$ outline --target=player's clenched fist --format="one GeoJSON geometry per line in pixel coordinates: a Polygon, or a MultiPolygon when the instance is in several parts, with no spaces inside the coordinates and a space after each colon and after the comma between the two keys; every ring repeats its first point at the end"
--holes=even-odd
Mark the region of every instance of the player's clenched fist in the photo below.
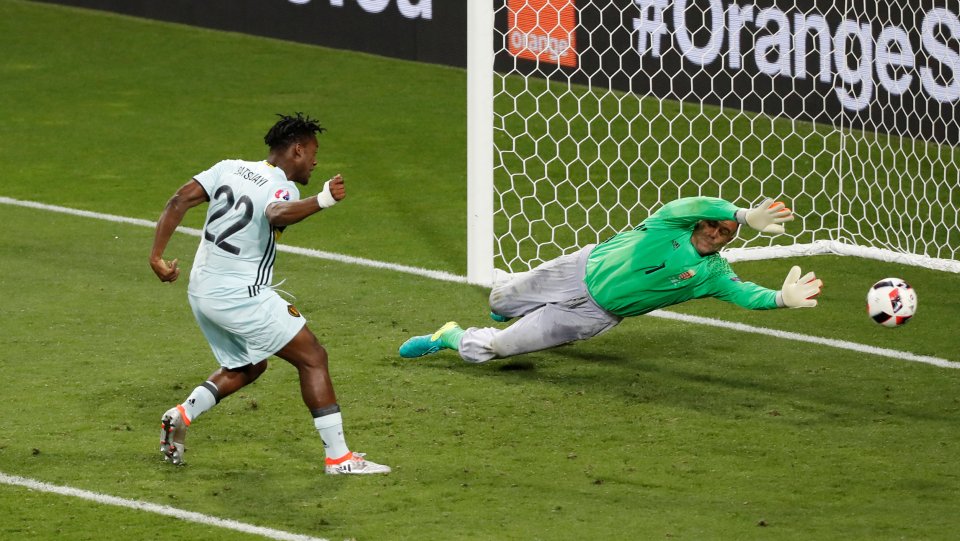
{"type": "Polygon", "coordinates": [[[345,197],[345,188],[343,179],[341,175],[337,174],[325,183],[322,191],[316,195],[318,203],[321,208],[329,208],[341,200],[345,197]]]}
{"type": "Polygon", "coordinates": [[[172,282],[176,281],[180,274],[180,270],[178,267],[178,259],[174,259],[171,263],[160,258],[150,260],[151,267],[160,280],[164,282],[172,282]]]}

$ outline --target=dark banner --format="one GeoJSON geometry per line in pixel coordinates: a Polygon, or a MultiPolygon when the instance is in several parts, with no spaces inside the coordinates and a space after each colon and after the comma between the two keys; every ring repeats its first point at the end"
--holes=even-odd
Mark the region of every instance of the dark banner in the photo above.
{"type": "Polygon", "coordinates": [[[891,1],[846,3],[850,9],[838,8],[832,0],[768,0],[756,4],[717,0],[506,0],[506,9],[497,10],[497,70],[529,74],[689,102],[700,102],[858,129],[914,137],[955,145],[960,144],[960,123],[957,106],[960,99],[960,23],[956,1],[947,5],[944,0],[902,0],[895,9],[891,1]]]}
{"type": "Polygon", "coordinates": [[[461,1],[405,0],[40,0],[54,3],[109,11],[135,16],[250,34],[419,61],[465,67],[466,51],[466,5],[461,1]]]}

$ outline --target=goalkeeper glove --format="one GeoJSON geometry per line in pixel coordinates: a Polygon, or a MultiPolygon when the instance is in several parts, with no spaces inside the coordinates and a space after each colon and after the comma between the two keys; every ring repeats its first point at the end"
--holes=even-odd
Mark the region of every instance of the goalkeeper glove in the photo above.
{"type": "Polygon", "coordinates": [[[820,293],[823,284],[822,281],[815,276],[814,272],[809,272],[801,278],[801,270],[799,266],[793,266],[789,272],[780,291],[777,294],[776,300],[779,307],[799,308],[802,307],[813,307],[817,306],[817,300],[813,299],[820,293]]]}
{"type": "Polygon", "coordinates": [[[739,223],[748,225],[752,228],[761,232],[771,234],[781,234],[785,232],[783,223],[795,219],[792,211],[781,202],[775,202],[770,198],[765,198],[758,206],[750,209],[739,209],[736,214],[736,219],[739,223]]]}

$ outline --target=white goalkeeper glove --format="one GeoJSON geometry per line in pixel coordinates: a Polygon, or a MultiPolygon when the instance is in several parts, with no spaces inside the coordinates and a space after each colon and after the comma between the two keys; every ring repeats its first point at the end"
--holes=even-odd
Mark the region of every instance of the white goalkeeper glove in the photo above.
{"type": "Polygon", "coordinates": [[[815,276],[814,272],[809,272],[805,275],[801,277],[801,270],[799,266],[793,266],[789,272],[783,284],[782,288],[778,293],[776,299],[778,306],[792,308],[813,307],[817,306],[817,301],[813,298],[820,294],[823,282],[815,276]]]}
{"type": "Polygon", "coordinates": [[[322,210],[333,206],[338,202],[331,193],[330,184],[336,179],[330,179],[324,185],[323,190],[316,195],[317,202],[322,210]]]}
{"type": "Polygon", "coordinates": [[[774,202],[772,198],[765,198],[758,206],[750,209],[739,209],[736,214],[736,220],[740,223],[749,225],[750,227],[763,233],[772,234],[781,234],[786,231],[782,223],[794,220],[794,216],[792,210],[786,207],[784,203],[778,201],[774,202]]]}

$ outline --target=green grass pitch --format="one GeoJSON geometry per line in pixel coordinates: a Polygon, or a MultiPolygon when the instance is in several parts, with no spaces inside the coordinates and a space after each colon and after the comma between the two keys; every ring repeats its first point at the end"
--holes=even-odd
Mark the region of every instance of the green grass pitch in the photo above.
{"type": "MultiPolygon", "coordinates": [[[[405,338],[456,318],[464,325],[487,325],[484,288],[281,253],[276,270],[329,352],[350,446],[394,467],[392,475],[373,478],[324,477],[321,445],[298,395],[295,370],[276,358],[260,381],[220,404],[190,428],[186,468],[165,466],[157,452],[159,416],[216,368],[186,303],[184,282],[160,284],[147,266],[151,229],[0,204],[0,375],[0,472],[327,539],[715,539],[800,540],[953,539],[958,531],[960,371],[839,349],[647,317],[632,319],[597,340],[481,366],[467,365],[449,353],[411,362],[397,358],[396,349],[405,338]]],[[[0,195],[154,221],[171,193],[195,173],[226,157],[264,157],[262,138],[273,113],[303,110],[320,117],[329,132],[321,136],[320,162],[307,195],[328,175],[343,172],[350,193],[342,205],[287,230],[286,244],[461,274],[465,273],[465,76],[464,71],[33,3],[0,1],[0,111],[0,195]]],[[[752,313],[714,301],[688,303],[675,311],[960,361],[958,275],[849,258],[820,257],[736,264],[740,276],[776,288],[791,263],[814,269],[826,282],[820,308],[752,313]],[[890,274],[907,278],[918,290],[921,309],[913,322],[893,332],[875,325],[862,312],[867,286],[890,274]]],[[[152,538],[259,539],[250,535],[0,484],[0,539],[126,540],[152,538]]],[[[178,234],[167,251],[188,268],[198,239],[178,234]]],[[[199,228],[203,214],[198,209],[185,224],[199,228]]]]}

